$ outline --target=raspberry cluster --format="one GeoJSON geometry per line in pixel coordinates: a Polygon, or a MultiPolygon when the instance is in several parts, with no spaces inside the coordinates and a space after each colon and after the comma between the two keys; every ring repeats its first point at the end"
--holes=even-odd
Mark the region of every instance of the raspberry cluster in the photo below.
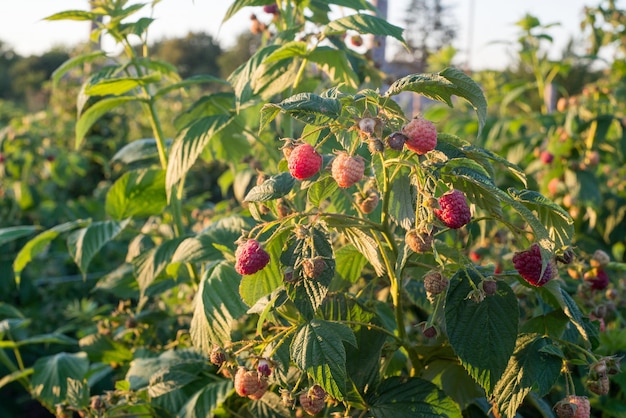
{"type": "Polygon", "coordinates": [[[318,173],[321,168],[323,161],[322,156],[309,144],[305,143],[294,147],[289,154],[288,161],[288,169],[293,177],[299,180],[303,180],[311,177],[318,173]]]}
{"type": "Polygon", "coordinates": [[[263,249],[258,241],[253,239],[249,239],[237,247],[235,254],[236,259],[235,266],[235,270],[242,275],[251,275],[263,269],[270,262],[270,255],[263,249]]]}
{"type": "Polygon", "coordinates": [[[454,190],[440,197],[438,202],[440,208],[434,208],[434,214],[448,227],[454,229],[458,229],[470,222],[471,218],[471,212],[464,194],[458,190],[454,190]]]}
{"type": "Polygon", "coordinates": [[[522,252],[518,252],[514,255],[512,260],[515,268],[525,281],[533,285],[539,287],[544,285],[554,277],[555,273],[555,269],[553,263],[549,262],[546,267],[542,275],[542,259],[539,245],[535,243],[528,249],[522,252]]]}
{"type": "Polygon", "coordinates": [[[402,128],[402,134],[407,137],[405,144],[407,148],[415,152],[420,156],[436,148],[437,143],[437,131],[435,125],[430,121],[420,117],[414,119],[402,128]]]}

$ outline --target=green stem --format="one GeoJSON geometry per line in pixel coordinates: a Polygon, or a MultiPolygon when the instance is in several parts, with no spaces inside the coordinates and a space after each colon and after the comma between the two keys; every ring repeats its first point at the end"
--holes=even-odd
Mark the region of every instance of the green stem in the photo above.
{"type": "Polygon", "coordinates": [[[297,88],[297,87],[301,81],[305,70],[308,63],[308,59],[304,58],[300,66],[292,87],[293,89],[297,88]]]}

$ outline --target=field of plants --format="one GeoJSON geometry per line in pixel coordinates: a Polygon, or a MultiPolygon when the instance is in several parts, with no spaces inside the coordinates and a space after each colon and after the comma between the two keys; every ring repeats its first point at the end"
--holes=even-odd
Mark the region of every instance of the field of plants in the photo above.
{"type": "Polygon", "coordinates": [[[62,10],[46,19],[93,21],[92,44],[81,47],[63,59],[38,91],[23,89],[31,100],[23,106],[0,98],[0,388],[2,417],[363,417],[386,418],[443,417],[626,417],[626,375],[620,369],[626,346],[626,12],[609,0],[586,9],[581,26],[586,45],[570,46],[557,61],[549,58],[552,28],[531,15],[519,16],[516,61],[505,71],[468,72],[456,67],[449,49],[429,53],[426,70],[396,77],[383,72],[362,41],[384,37],[409,48],[403,29],[382,18],[367,0],[234,0],[223,21],[239,13],[254,14],[245,56],[225,73],[215,73],[215,62],[201,63],[211,74],[196,73],[152,51],[147,34],[153,19],[136,15],[146,7],[159,11],[158,0],[143,5],[122,0],[91,0],[87,10],[62,10]],[[120,54],[107,54],[96,47],[101,35],[114,39],[120,54]],[[401,104],[408,95],[424,105],[417,111],[401,104]],[[336,16],[336,6],[351,12],[336,16]]]}

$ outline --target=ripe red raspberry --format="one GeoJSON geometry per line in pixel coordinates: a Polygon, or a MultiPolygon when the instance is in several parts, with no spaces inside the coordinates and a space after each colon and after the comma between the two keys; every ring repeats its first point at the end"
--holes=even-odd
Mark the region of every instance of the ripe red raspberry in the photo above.
{"type": "Polygon", "coordinates": [[[439,272],[435,271],[429,271],[424,277],[424,287],[427,293],[434,296],[439,294],[443,292],[447,289],[449,284],[449,280],[439,272]]]}
{"type": "Polygon", "coordinates": [[[440,209],[436,208],[434,209],[434,213],[448,228],[456,229],[460,228],[470,222],[471,218],[471,212],[464,194],[458,190],[454,190],[445,194],[439,198],[439,203],[440,209]]]}
{"type": "Polygon", "coordinates": [[[608,274],[601,268],[596,268],[598,269],[593,269],[588,272],[584,274],[584,280],[591,283],[591,289],[596,290],[602,290],[606,289],[610,281],[608,274]]]}
{"type": "Polygon", "coordinates": [[[435,125],[431,122],[425,119],[419,117],[414,119],[402,128],[402,132],[407,138],[405,144],[407,148],[421,155],[433,150],[437,144],[437,131],[435,125]]]}
{"type": "Polygon", "coordinates": [[[342,152],[334,159],[331,168],[332,176],[341,188],[348,188],[360,181],[364,176],[365,164],[363,159],[359,156],[353,157],[344,152],[342,152]]]}
{"type": "Polygon", "coordinates": [[[322,387],[318,385],[315,385],[306,392],[303,392],[299,397],[300,404],[304,410],[307,414],[312,416],[317,414],[322,411],[325,405],[326,393],[322,387]]]}
{"type": "Polygon", "coordinates": [[[414,230],[411,230],[406,233],[405,238],[406,245],[413,251],[416,253],[424,253],[432,250],[433,236],[427,232],[423,232],[414,230]]]}
{"type": "Polygon", "coordinates": [[[512,260],[515,268],[525,281],[535,286],[542,286],[554,277],[554,273],[555,273],[553,264],[550,261],[547,265],[543,275],[541,275],[542,265],[542,260],[539,245],[535,243],[527,250],[515,254],[512,260]]]}
{"type": "Polygon", "coordinates": [[[291,150],[288,160],[288,167],[291,174],[294,178],[301,180],[309,178],[318,173],[321,168],[323,160],[321,155],[309,144],[305,143],[297,146],[291,150]]]}
{"type": "Polygon", "coordinates": [[[326,263],[322,257],[318,256],[316,257],[303,260],[302,264],[302,268],[305,276],[312,279],[318,278],[324,271],[327,267],[326,263]]]}
{"type": "Polygon", "coordinates": [[[542,151],[540,154],[540,160],[545,164],[550,164],[554,160],[554,156],[551,152],[547,151],[542,151]]]}
{"type": "Polygon", "coordinates": [[[259,242],[253,239],[250,239],[239,245],[235,253],[236,260],[235,269],[240,275],[251,275],[263,269],[270,262],[270,255],[260,246],[259,242]]]}
{"type": "Polygon", "coordinates": [[[246,396],[257,400],[261,398],[267,389],[267,382],[264,378],[260,378],[257,372],[248,370],[241,366],[236,373],[234,381],[234,386],[237,394],[242,397],[246,396]]]}

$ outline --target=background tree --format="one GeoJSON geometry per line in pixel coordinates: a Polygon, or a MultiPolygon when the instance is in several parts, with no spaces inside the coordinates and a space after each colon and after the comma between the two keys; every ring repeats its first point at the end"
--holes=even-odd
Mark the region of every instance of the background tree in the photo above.
{"type": "Polygon", "coordinates": [[[455,24],[449,11],[449,7],[445,5],[443,0],[411,0],[405,14],[404,24],[406,41],[409,47],[409,51],[403,48],[399,50],[395,57],[394,61],[409,62],[416,71],[424,71],[427,67],[427,62],[430,55],[451,44],[457,34],[455,24]]]}
{"type": "Polygon", "coordinates": [[[209,34],[202,32],[189,32],[185,37],[177,38],[166,38],[156,42],[152,46],[152,54],[157,58],[175,65],[183,78],[201,74],[207,74],[217,76],[221,73],[218,64],[218,57],[222,54],[222,50],[218,42],[209,34]]]}

